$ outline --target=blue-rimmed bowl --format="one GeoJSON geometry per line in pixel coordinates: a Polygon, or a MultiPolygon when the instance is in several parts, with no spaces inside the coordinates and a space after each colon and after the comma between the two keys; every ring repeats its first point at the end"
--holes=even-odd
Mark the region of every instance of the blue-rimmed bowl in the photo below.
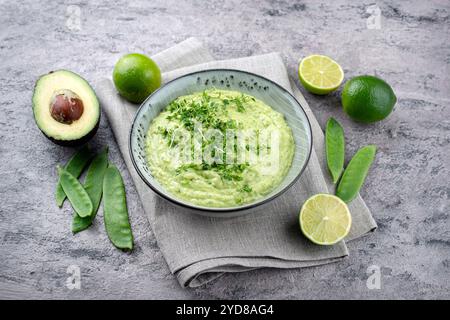
{"type": "Polygon", "coordinates": [[[148,186],[160,196],[192,212],[204,215],[218,217],[230,217],[248,213],[259,206],[265,204],[279,196],[292,186],[300,176],[308,163],[312,148],[312,135],[310,123],[304,110],[297,100],[286,90],[272,81],[261,76],[244,71],[227,69],[211,69],[192,73],[182,76],[167,83],[160,88],[147,98],[137,111],[131,129],[129,144],[130,153],[133,164],[139,175],[148,186]],[[291,128],[295,142],[295,151],[292,165],[283,181],[271,192],[265,196],[253,202],[234,207],[226,207],[222,208],[198,206],[167,192],[153,176],[147,164],[146,155],[146,135],[151,122],[167,105],[178,97],[202,91],[211,88],[237,91],[254,96],[285,116],[286,121],[291,128]]]}

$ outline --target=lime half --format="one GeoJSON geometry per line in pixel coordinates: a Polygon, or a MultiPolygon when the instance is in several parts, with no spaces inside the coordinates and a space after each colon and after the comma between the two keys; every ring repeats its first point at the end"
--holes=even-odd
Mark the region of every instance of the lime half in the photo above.
{"type": "Polygon", "coordinates": [[[298,69],[300,81],[305,88],[312,93],[322,95],[327,94],[337,89],[344,79],[344,73],[340,65],[329,57],[321,55],[310,55],[301,61],[298,69]]]}
{"type": "Polygon", "coordinates": [[[332,245],[342,240],[350,231],[352,220],[350,212],[346,204],[336,196],[327,194],[318,194],[309,198],[303,205],[299,216],[301,230],[305,236],[313,242],[320,245],[332,245]]]}

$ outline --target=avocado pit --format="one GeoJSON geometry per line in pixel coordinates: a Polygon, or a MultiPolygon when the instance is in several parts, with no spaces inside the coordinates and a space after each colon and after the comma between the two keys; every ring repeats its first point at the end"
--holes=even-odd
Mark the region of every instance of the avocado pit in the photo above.
{"type": "Polygon", "coordinates": [[[63,124],[70,124],[79,119],[82,115],[84,110],[84,106],[82,100],[77,94],[72,91],[67,89],[63,89],[55,92],[51,100],[50,107],[50,111],[52,118],[59,122],[63,124]]]}

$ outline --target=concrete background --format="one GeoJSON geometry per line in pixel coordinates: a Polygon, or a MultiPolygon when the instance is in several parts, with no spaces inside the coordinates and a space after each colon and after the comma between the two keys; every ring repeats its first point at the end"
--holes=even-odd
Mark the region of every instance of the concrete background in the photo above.
{"type": "Polygon", "coordinates": [[[203,298],[260,299],[376,298],[393,299],[416,298],[449,298],[450,234],[449,221],[450,85],[449,81],[450,49],[449,23],[450,5],[449,1],[316,1],[182,1],[178,0],[130,1],[12,1],[0,0],[0,298],[149,298],[154,299],[203,298]],[[131,52],[142,52],[150,55],[175,44],[193,35],[208,45],[217,58],[237,57],[276,51],[282,53],[291,76],[296,78],[297,59],[313,53],[329,54],[342,65],[348,78],[361,74],[374,74],[386,79],[393,87],[399,99],[395,111],[387,120],[371,125],[360,125],[353,122],[341,111],[339,92],[325,97],[317,97],[301,89],[322,126],[331,115],[335,117],[346,127],[348,159],[361,145],[373,143],[379,146],[376,162],[361,193],[380,226],[376,233],[349,245],[351,256],[341,263],[299,270],[264,270],[228,275],[198,289],[182,289],[168,270],[117,148],[105,117],[92,145],[98,147],[109,144],[111,160],[119,166],[126,182],[130,215],[137,247],[130,255],[113,248],[105,234],[101,212],[93,227],[75,236],[70,231],[72,209],[67,203],[61,211],[55,204],[56,164],[65,162],[74,150],[53,145],[39,132],[32,117],[31,100],[33,86],[38,76],[52,70],[63,68],[75,71],[91,82],[111,74],[114,64],[121,55],[131,52]],[[81,290],[70,290],[66,287],[67,267],[75,264],[81,268],[81,290]],[[381,274],[381,290],[369,290],[366,285],[370,265],[380,266],[381,274]],[[370,23],[377,14],[374,4],[381,12],[379,24],[370,23]],[[80,11],[80,21],[75,20],[80,11]]]}

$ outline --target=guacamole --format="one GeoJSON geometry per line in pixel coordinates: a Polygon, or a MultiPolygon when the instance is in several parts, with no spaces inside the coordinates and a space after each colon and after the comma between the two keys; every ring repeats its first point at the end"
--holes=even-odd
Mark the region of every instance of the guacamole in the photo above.
{"type": "Polygon", "coordinates": [[[168,105],[151,123],[146,136],[146,152],[148,165],[152,175],[164,189],[175,197],[195,205],[210,207],[233,207],[252,202],[263,197],[275,189],[285,177],[292,164],[295,146],[291,129],[286,122],[283,115],[277,112],[263,102],[249,95],[234,91],[211,89],[177,98],[168,105]]]}

